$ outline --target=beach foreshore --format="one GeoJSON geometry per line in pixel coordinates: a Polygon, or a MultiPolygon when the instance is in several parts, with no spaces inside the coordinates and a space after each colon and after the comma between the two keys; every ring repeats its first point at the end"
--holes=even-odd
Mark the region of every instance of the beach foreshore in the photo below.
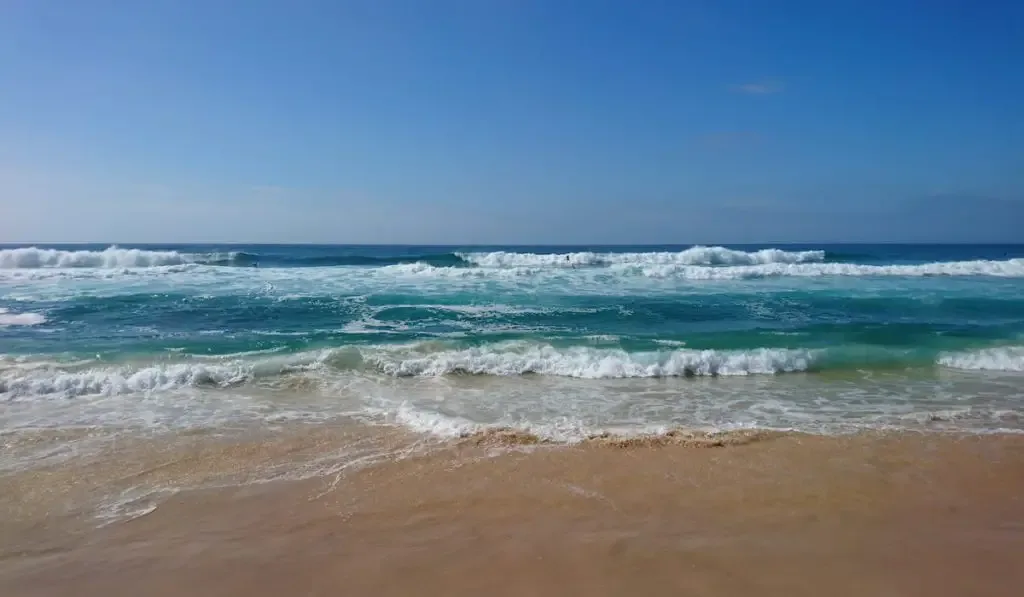
{"type": "MultiPolygon", "coordinates": [[[[276,462],[260,444],[191,448],[187,458],[110,461],[105,468],[82,468],[70,484],[73,460],[49,470],[8,474],[0,480],[5,510],[0,547],[0,593],[6,597],[69,595],[266,595],[634,595],[669,592],[680,595],[1016,595],[1024,581],[1024,434],[967,435],[899,432],[833,436],[739,433],[717,442],[680,433],[642,442],[599,438],[573,446],[546,446],[527,435],[494,433],[468,437],[433,449],[394,457],[406,439],[389,438],[392,457],[310,476],[244,483],[246,462],[276,462]],[[120,469],[119,479],[192,475],[217,460],[237,474],[230,483],[198,483],[126,518],[101,524],[69,509],[56,512],[75,493],[53,489],[78,483],[110,484],[99,471],[120,469]]],[[[298,457],[330,446],[335,437],[321,431],[280,451],[298,457]]]]}

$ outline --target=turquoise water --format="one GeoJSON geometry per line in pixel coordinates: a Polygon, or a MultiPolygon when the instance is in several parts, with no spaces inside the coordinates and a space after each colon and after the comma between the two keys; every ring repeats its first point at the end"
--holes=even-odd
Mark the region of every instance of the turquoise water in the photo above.
{"type": "Polygon", "coordinates": [[[1024,385],[1024,246],[533,247],[319,246],[0,246],[0,421],[7,427],[76,425],[213,426],[249,421],[314,420],[342,416],[448,434],[488,425],[514,425],[556,435],[670,427],[770,427],[828,431],[885,426],[986,430],[1020,428],[1024,385]]]}

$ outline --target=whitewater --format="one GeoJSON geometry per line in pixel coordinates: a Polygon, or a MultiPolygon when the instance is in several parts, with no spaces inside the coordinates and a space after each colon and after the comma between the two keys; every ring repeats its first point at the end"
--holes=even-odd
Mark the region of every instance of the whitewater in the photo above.
{"type": "Polygon", "coordinates": [[[157,432],[345,420],[445,436],[498,427],[522,429],[564,442],[600,432],[637,433],[660,429],[791,429],[817,433],[900,428],[986,432],[1024,429],[1024,247],[891,245],[782,246],[522,247],[199,245],[173,246],[0,246],[0,424],[5,429],[130,429],[157,432]]]}

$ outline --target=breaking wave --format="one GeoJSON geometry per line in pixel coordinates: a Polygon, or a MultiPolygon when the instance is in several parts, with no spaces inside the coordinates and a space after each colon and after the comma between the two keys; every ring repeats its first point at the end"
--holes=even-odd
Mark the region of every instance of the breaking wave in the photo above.
{"type": "Polygon", "coordinates": [[[221,266],[306,267],[354,266],[379,267],[407,264],[423,264],[438,267],[473,267],[504,268],[524,266],[541,267],[605,267],[619,265],[694,265],[717,266],[818,262],[825,260],[825,251],[788,251],[772,248],[750,252],[719,247],[696,246],[676,252],[661,251],[616,253],[608,252],[535,253],[527,252],[416,252],[387,256],[363,254],[356,249],[341,248],[326,251],[322,254],[293,255],[279,251],[253,252],[239,251],[208,253],[184,253],[172,250],[154,250],[113,246],[100,250],[72,250],[32,247],[0,249],[0,269],[31,268],[131,268],[194,264],[221,266]]]}
{"type": "Polygon", "coordinates": [[[463,349],[437,350],[429,343],[388,347],[348,347],[254,359],[223,359],[211,362],[191,362],[68,369],[52,364],[46,366],[10,365],[0,369],[0,397],[10,400],[42,396],[67,397],[91,395],[107,396],[195,387],[229,387],[296,373],[326,373],[342,371],[360,371],[394,377],[438,377],[452,375],[518,376],[531,374],[588,379],[768,375],[809,370],[814,359],[813,351],[766,348],[734,351],[688,350],[631,353],[622,350],[587,347],[558,348],[526,342],[510,342],[463,349]]]}
{"type": "MultiPolygon", "coordinates": [[[[1024,259],[1018,258],[1002,261],[981,260],[954,262],[943,262],[909,265],[871,265],[844,263],[772,263],[724,267],[670,264],[658,265],[616,264],[608,267],[607,271],[616,275],[695,280],[735,280],[782,277],[815,277],[834,276],[857,277],[881,276],[894,277],[959,276],[1024,277],[1024,259]]],[[[542,275],[552,270],[543,266],[519,266],[504,268],[463,268],[437,267],[422,263],[412,263],[381,268],[381,272],[390,274],[456,278],[491,277],[526,277],[542,275]]]]}
{"type": "Polygon", "coordinates": [[[516,422],[481,423],[415,406],[404,402],[391,410],[367,409],[369,415],[382,416],[387,422],[401,426],[416,432],[448,439],[458,439],[471,444],[494,447],[530,446],[555,443],[587,443],[612,447],[651,447],[663,445],[684,445],[694,447],[721,447],[746,444],[783,436],[785,432],[756,428],[720,426],[714,429],[685,429],[662,425],[629,425],[619,426],[589,425],[571,418],[544,423],[516,422]]]}
{"type": "Polygon", "coordinates": [[[771,374],[808,370],[812,359],[808,350],[760,349],[740,351],[688,350],[631,353],[616,349],[598,349],[587,347],[560,348],[544,345],[509,344],[505,346],[484,346],[467,349],[435,352],[419,356],[383,353],[363,356],[378,371],[394,377],[423,376],[432,377],[454,374],[510,376],[532,374],[592,379],[611,378],[640,378],[771,374]]]}
{"type": "Polygon", "coordinates": [[[402,264],[421,263],[430,265],[455,267],[468,265],[463,259],[453,253],[417,253],[393,256],[379,256],[355,254],[331,254],[307,256],[294,256],[274,254],[263,254],[243,252],[237,252],[224,259],[199,261],[207,265],[237,266],[242,267],[257,265],[263,267],[297,268],[302,267],[323,267],[346,266],[379,267],[402,264]]]}
{"type": "Polygon", "coordinates": [[[0,368],[0,397],[10,400],[39,397],[109,396],[200,387],[224,388],[239,385],[259,379],[277,376],[301,370],[317,362],[316,355],[299,355],[288,357],[272,357],[261,360],[234,359],[217,362],[188,362],[169,364],[149,364],[83,368],[79,365],[71,367],[55,363],[17,363],[0,368]]]}
{"type": "Polygon", "coordinates": [[[942,354],[937,361],[940,365],[951,368],[969,370],[980,370],[1018,372],[1024,372],[1024,346],[990,348],[973,351],[942,354]]]}
{"type": "Polygon", "coordinates": [[[0,269],[39,268],[131,268],[179,265],[195,261],[189,256],[175,251],[157,251],[137,249],[126,249],[113,246],[100,251],[84,250],[74,251],[28,247],[0,250],[0,269]]]}
{"type": "Polygon", "coordinates": [[[11,313],[7,308],[0,308],[0,327],[15,326],[35,326],[46,322],[46,317],[37,313],[11,313]]]}
{"type": "Polygon", "coordinates": [[[503,251],[454,253],[448,252],[417,252],[388,256],[361,254],[358,248],[325,249],[326,253],[296,256],[270,250],[257,253],[240,251],[197,253],[112,246],[101,250],[68,250],[32,247],[0,249],[0,269],[123,269],[180,266],[203,266],[287,268],[357,266],[379,275],[412,275],[454,278],[527,277],[570,272],[595,272],[621,276],[699,280],[726,280],[787,277],[851,276],[979,276],[1024,277],[1024,258],[881,265],[835,261],[822,250],[790,251],[774,248],[751,251],[736,250],[718,246],[695,246],[681,251],[536,253],[503,251]]]}
{"type": "Polygon", "coordinates": [[[772,248],[750,252],[730,249],[718,246],[696,246],[677,252],[634,252],[612,253],[581,252],[546,254],[501,251],[482,253],[456,253],[465,261],[476,266],[495,268],[522,267],[583,267],[629,265],[641,266],[680,265],[725,266],[760,264],[820,262],[825,259],[825,251],[788,251],[772,248]]]}
{"type": "MultiPolygon", "coordinates": [[[[560,347],[528,341],[510,341],[458,349],[437,341],[399,345],[351,346],[288,354],[259,353],[212,358],[194,358],[185,362],[100,366],[96,363],[64,365],[52,362],[0,362],[0,398],[10,400],[38,397],[108,396],[192,388],[225,388],[254,383],[276,383],[288,375],[307,375],[307,381],[327,380],[332,373],[355,372],[398,378],[414,377],[427,378],[464,375],[501,377],[533,375],[583,379],[702,377],[768,375],[886,364],[878,355],[847,354],[842,350],[767,348],[722,350],[673,349],[633,352],[620,349],[589,346],[560,347]]],[[[1024,371],[1024,347],[1012,346],[937,355],[933,363],[943,367],[973,370],[1024,371]]],[[[911,355],[900,360],[907,366],[922,364],[911,355]]]]}

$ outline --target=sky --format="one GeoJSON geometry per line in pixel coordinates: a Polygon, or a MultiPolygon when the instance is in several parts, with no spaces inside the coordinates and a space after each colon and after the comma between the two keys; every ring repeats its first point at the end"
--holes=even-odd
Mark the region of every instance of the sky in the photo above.
{"type": "Polygon", "coordinates": [[[622,1],[602,0],[146,0],[0,0],[0,242],[105,242],[518,243],[1024,242],[1024,2],[978,0],[622,1]]]}

